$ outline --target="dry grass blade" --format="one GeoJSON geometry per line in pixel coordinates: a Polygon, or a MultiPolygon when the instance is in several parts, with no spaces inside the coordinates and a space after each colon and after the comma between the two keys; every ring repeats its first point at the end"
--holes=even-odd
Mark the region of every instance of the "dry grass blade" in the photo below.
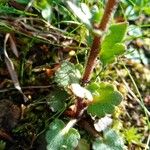
{"type": "Polygon", "coordinates": [[[4,44],[4,50],[5,62],[7,66],[9,72],[12,80],[16,89],[22,94],[23,94],[24,100],[24,102],[27,102],[28,99],[23,93],[19,83],[17,74],[14,67],[13,63],[9,57],[6,50],[6,46],[7,42],[10,37],[10,35],[8,32],[5,37],[4,44]]]}
{"type": "Polygon", "coordinates": [[[15,55],[17,57],[19,57],[18,51],[16,45],[15,41],[12,35],[10,34],[9,33],[9,38],[10,44],[12,51],[15,55]]]}
{"type": "Polygon", "coordinates": [[[116,67],[115,69],[116,71],[119,76],[126,87],[127,90],[131,95],[140,105],[146,113],[149,117],[150,116],[150,112],[149,111],[144,105],[142,101],[138,98],[137,97],[131,89],[128,84],[125,80],[120,74],[120,72],[116,67]]]}

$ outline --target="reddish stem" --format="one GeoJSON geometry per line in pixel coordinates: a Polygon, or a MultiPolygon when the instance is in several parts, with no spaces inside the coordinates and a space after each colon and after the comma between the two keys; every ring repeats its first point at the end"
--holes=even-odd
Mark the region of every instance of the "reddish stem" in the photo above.
{"type": "MultiPolygon", "coordinates": [[[[83,85],[84,84],[88,82],[89,82],[90,79],[94,68],[95,68],[96,62],[96,60],[100,51],[101,47],[102,40],[104,36],[103,37],[103,33],[101,36],[95,36],[93,41],[89,55],[86,66],[83,76],[82,81],[83,85]]],[[[112,14],[113,16],[113,13],[116,9],[118,2],[118,0],[108,0],[108,2],[107,2],[103,17],[102,18],[101,22],[98,27],[99,30],[103,32],[106,32],[107,31],[107,27],[109,23],[109,19],[110,21],[112,14]]]]}

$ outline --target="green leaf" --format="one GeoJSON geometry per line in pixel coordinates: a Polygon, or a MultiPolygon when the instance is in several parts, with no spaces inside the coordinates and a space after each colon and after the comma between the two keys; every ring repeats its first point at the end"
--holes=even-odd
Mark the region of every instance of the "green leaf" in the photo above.
{"type": "Polygon", "coordinates": [[[69,97],[68,93],[64,90],[58,88],[53,90],[52,90],[49,95],[47,100],[48,104],[52,109],[54,112],[62,110],[64,107],[65,109],[65,102],[68,98],[69,97]]]}
{"type": "Polygon", "coordinates": [[[89,29],[92,29],[93,28],[91,23],[90,20],[92,16],[92,14],[91,14],[89,9],[87,5],[83,3],[81,3],[81,8],[76,5],[70,1],[67,1],[67,3],[72,12],[79,18],[81,22],[85,24],[89,29]]]}
{"type": "Polygon", "coordinates": [[[29,0],[14,0],[17,2],[23,4],[27,4],[31,1],[29,0]]]}
{"type": "Polygon", "coordinates": [[[84,139],[80,139],[79,143],[76,149],[77,150],[90,150],[90,145],[88,141],[84,139]]]}
{"type": "Polygon", "coordinates": [[[120,104],[121,100],[122,100],[122,96],[116,88],[112,85],[108,83],[103,82],[99,84],[93,83],[92,84],[88,86],[89,92],[90,90],[93,96],[93,100],[94,99],[92,103],[89,105],[87,110],[89,114],[93,115],[91,116],[96,116],[94,115],[101,117],[106,116],[104,115],[109,114],[113,112],[116,105],[120,104]]]}
{"type": "Polygon", "coordinates": [[[41,15],[42,13],[42,17],[48,21],[49,22],[50,22],[52,13],[51,7],[48,3],[44,9],[42,9],[41,15]]]}
{"type": "Polygon", "coordinates": [[[50,3],[52,2],[47,0],[42,0],[38,1],[40,0],[35,0],[34,3],[34,7],[39,10],[41,11],[42,17],[48,21],[49,22],[50,22],[52,14],[52,8],[50,3]]]}
{"type": "Polygon", "coordinates": [[[99,23],[102,17],[103,11],[102,9],[99,9],[97,5],[94,5],[92,8],[91,13],[92,11],[92,21],[95,23],[99,23]]]}
{"type": "Polygon", "coordinates": [[[67,128],[67,124],[65,127],[65,123],[64,125],[63,121],[57,119],[51,123],[47,132],[46,133],[47,149],[48,150],[74,150],[76,146],[77,148],[78,142],[79,138],[80,140],[80,136],[78,132],[78,131],[73,128],[67,128]]]}
{"type": "Polygon", "coordinates": [[[126,23],[120,23],[118,24],[112,25],[109,30],[110,31],[108,35],[105,38],[102,44],[102,46],[100,54],[100,59],[103,65],[105,66],[107,64],[111,63],[115,60],[116,56],[118,56],[124,53],[125,51],[125,46],[123,43],[122,45],[122,41],[126,33],[127,27],[128,24],[126,23]]]}
{"type": "Polygon", "coordinates": [[[34,7],[40,10],[45,9],[48,4],[49,6],[48,0],[42,0],[38,1],[40,0],[35,0],[34,3],[34,7]]]}
{"type": "Polygon", "coordinates": [[[73,83],[79,83],[79,79],[81,78],[81,75],[79,71],[74,64],[70,63],[71,62],[64,61],[61,65],[60,69],[56,72],[55,77],[54,81],[55,79],[55,81],[59,86],[66,87],[69,85],[71,85],[73,83]]]}
{"type": "Polygon", "coordinates": [[[114,45],[107,54],[103,51],[102,53],[101,51],[101,55],[100,58],[101,56],[101,60],[103,64],[104,65],[105,65],[114,61],[115,57],[120,55],[124,53],[126,48],[124,44],[123,44],[118,43],[114,45]]]}
{"type": "Polygon", "coordinates": [[[4,141],[0,140],[0,150],[4,150],[5,149],[6,143],[4,141]]]}
{"type": "Polygon", "coordinates": [[[7,4],[10,0],[0,0],[0,4],[3,5],[3,4],[7,4]]]}
{"type": "Polygon", "coordinates": [[[0,5],[0,14],[10,14],[23,15],[32,16],[36,16],[36,15],[31,13],[19,10],[16,9],[11,7],[7,6],[0,5]]]}
{"type": "Polygon", "coordinates": [[[150,7],[148,6],[143,8],[144,13],[147,13],[145,14],[150,15],[150,7]]]}
{"type": "Polygon", "coordinates": [[[124,143],[122,137],[119,136],[115,131],[111,129],[112,130],[106,130],[104,131],[104,135],[103,139],[97,139],[93,144],[93,150],[123,150],[124,148],[124,143]]]}

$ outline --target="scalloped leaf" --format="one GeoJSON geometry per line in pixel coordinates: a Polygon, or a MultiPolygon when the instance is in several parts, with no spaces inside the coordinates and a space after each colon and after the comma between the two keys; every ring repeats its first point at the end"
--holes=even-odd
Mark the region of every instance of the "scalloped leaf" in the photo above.
{"type": "Polygon", "coordinates": [[[114,130],[110,129],[111,130],[106,130],[104,131],[104,135],[103,139],[97,139],[93,144],[93,150],[123,150],[124,148],[124,143],[122,137],[117,134],[114,130]]]}
{"type": "Polygon", "coordinates": [[[121,102],[123,97],[122,96],[120,92],[118,91],[117,90],[114,85],[104,82],[103,82],[99,84],[95,83],[92,83],[92,84],[88,86],[89,92],[90,90],[93,96],[93,100],[94,99],[92,103],[89,105],[87,110],[89,114],[91,114],[93,116],[103,117],[104,116],[107,114],[111,114],[114,110],[115,106],[117,106],[121,102]]]}
{"type": "Polygon", "coordinates": [[[103,65],[104,66],[108,64],[113,62],[117,56],[118,56],[124,53],[126,48],[124,44],[123,45],[122,41],[126,33],[127,28],[128,24],[125,22],[123,23],[119,23],[111,26],[109,29],[110,32],[109,33],[105,38],[102,44],[102,48],[100,54],[100,59],[103,65]]]}
{"type": "Polygon", "coordinates": [[[59,88],[52,90],[49,95],[47,99],[47,102],[50,107],[51,107],[54,112],[62,110],[64,107],[65,109],[65,102],[68,98],[69,97],[68,93],[64,90],[59,88]]]}
{"type": "Polygon", "coordinates": [[[57,71],[55,75],[55,79],[54,79],[57,84],[62,87],[67,87],[67,86],[72,84],[73,83],[79,83],[79,81],[81,77],[81,75],[79,71],[74,64],[70,63],[71,62],[64,61],[61,65],[60,69],[57,71]]]}
{"type": "Polygon", "coordinates": [[[68,128],[70,127],[65,126],[64,122],[58,119],[57,119],[51,123],[47,132],[46,133],[47,149],[48,150],[74,150],[76,146],[77,148],[78,142],[78,141],[80,138],[80,136],[77,130],[73,128],[68,128]]]}

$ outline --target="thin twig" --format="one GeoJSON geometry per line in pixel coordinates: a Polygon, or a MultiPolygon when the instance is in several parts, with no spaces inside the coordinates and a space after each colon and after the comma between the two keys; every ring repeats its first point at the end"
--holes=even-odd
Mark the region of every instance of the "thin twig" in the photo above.
{"type": "MultiPolygon", "coordinates": [[[[147,117],[147,119],[149,115],[150,117],[150,112],[148,110],[144,105],[143,99],[142,98],[140,92],[138,92],[138,94],[140,98],[139,100],[136,95],[134,93],[130,88],[127,83],[121,76],[119,70],[116,68],[115,67],[117,74],[118,74],[125,85],[128,91],[131,95],[140,105],[143,109],[145,113],[145,114],[147,117]]],[[[130,77],[130,78],[132,78],[132,79],[131,79],[133,83],[134,81],[134,86],[136,86],[136,91],[138,89],[136,85],[134,80],[132,80],[134,79],[130,76],[130,73],[126,67],[124,66],[126,70],[127,70],[130,77]]],[[[148,123],[150,126],[149,120],[148,123]]]]}
{"type": "MultiPolygon", "coordinates": [[[[49,85],[45,86],[30,86],[20,87],[23,89],[41,89],[48,88],[52,87],[52,85],[49,85]]],[[[17,88],[6,88],[8,89],[4,89],[0,90],[0,94],[2,92],[7,92],[11,90],[15,90],[17,88]]]]}
{"type": "MultiPolygon", "coordinates": [[[[150,120],[149,122],[150,113],[149,111],[144,105],[143,99],[135,82],[129,71],[126,67],[124,63],[122,61],[122,64],[128,73],[129,76],[137,92],[140,99],[137,98],[137,97],[131,89],[127,83],[124,79],[120,74],[120,72],[116,67],[115,69],[117,73],[118,74],[125,85],[128,91],[131,95],[139,104],[143,109],[147,120],[148,128],[148,132],[150,132],[150,120]]],[[[144,150],[148,150],[149,148],[149,146],[148,146],[150,142],[150,136],[148,136],[147,142],[144,150]]]]}
{"type": "MultiPolygon", "coordinates": [[[[125,78],[122,78],[118,69],[116,67],[115,69],[116,71],[119,76],[126,87],[128,91],[131,95],[139,104],[143,109],[145,113],[145,114],[147,117],[150,116],[150,112],[148,110],[144,105],[144,103],[142,99],[140,98],[139,100],[137,97],[131,89],[127,83],[124,79],[125,78]]],[[[126,67],[126,69],[127,69],[127,68],[126,67]]],[[[129,72],[128,71],[128,73],[129,73],[129,72]]],[[[132,82],[133,82],[133,81],[132,80],[132,82]]],[[[148,120],[148,122],[149,122],[149,121],[148,120]]]]}
{"type": "Polygon", "coordinates": [[[150,146],[149,148],[150,142],[150,134],[149,134],[147,142],[144,150],[149,150],[150,146]]]}

